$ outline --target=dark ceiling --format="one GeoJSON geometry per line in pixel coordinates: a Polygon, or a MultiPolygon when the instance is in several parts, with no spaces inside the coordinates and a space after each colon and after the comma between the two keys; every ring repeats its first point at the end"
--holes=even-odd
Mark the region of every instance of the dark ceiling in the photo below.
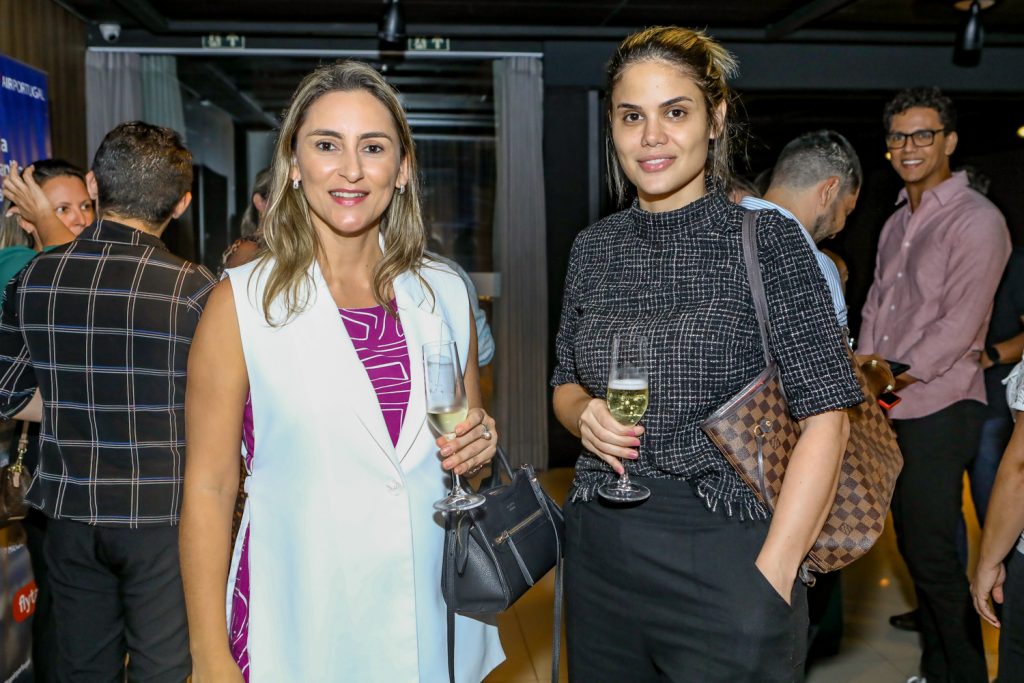
{"type": "MultiPolygon", "coordinates": [[[[955,29],[964,14],[954,9],[954,0],[588,0],[479,0],[475,2],[456,2],[449,0],[400,0],[408,24],[467,28],[478,27],[528,27],[631,28],[661,24],[768,30],[782,28],[854,31],[950,31],[955,29]]],[[[320,25],[319,30],[331,30],[331,25],[376,24],[382,13],[382,0],[304,0],[296,3],[277,0],[218,1],[200,0],[61,0],[83,16],[94,21],[117,21],[126,26],[140,26],[152,31],[202,31],[202,22],[260,22],[274,24],[279,32],[301,24],[320,25]]],[[[986,27],[990,34],[1024,31],[1024,3],[1013,0],[1002,0],[984,12],[986,27]]]]}
{"type": "MultiPolygon", "coordinates": [[[[376,31],[384,10],[383,0],[55,0],[90,24],[87,41],[91,48],[175,54],[180,82],[194,104],[214,104],[230,114],[239,128],[272,128],[298,81],[316,65],[348,53],[375,63],[402,94],[417,137],[427,134],[488,135],[494,130],[491,60],[496,53],[529,52],[545,54],[546,112],[545,144],[557,155],[587,155],[586,148],[567,146],[593,121],[592,97],[612,44],[636,29],[662,23],[704,28],[737,52],[745,51],[744,74],[759,73],[762,80],[741,92],[750,134],[746,161],[738,159],[739,170],[752,176],[771,165],[780,147],[795,135],[815,128],[832,127],[851,139],[860,154],[869,178],[865,194],[888,198],[860,222],[878,228],[899,185],[883,156],[880,113],[886,100],[901,86],[939,83],[956,97],[962,135],[956,163],[975,163],[993,175],[993,194],[1012,198],[1011,224],[1024,225],[1024,214],[1019,206],[1020,168],[1016,157],[1024,142],[1015,132],[1024,122],[1024,78],[1024,0],[999,0],[983,12],[986,58],[976,71],[951,64],[956,32],[967,15],[954,8],[955,0],[685,0],[401,0],[408,36],[445,36],[454,54],[381,59],[376,31]],[[203,40],[212,34],[244,36],[245,50],[210,50],[203,40]],[[122,26],[120,39],[108,46],[95,25],[114,21],[122,26]],[[597,75],[583,86],[572,80],[579,74],[597,75]]],[[[870,262],[851,269],[867,278],[870,262]]],[[[871,245],[850,248],[871,254],[871,245]]],[[[845,235],[875,234],[851,229],[845,235]]]]}
{"type": "MultiPolygon", "coordinates": [[[[401,93],[417,134],[488,132],[494,123],[490,59],[379,59],[376,32],[385,4],[380,0],[55,0],[91,23],[89,45],[107,47],[94,25],[103,22],[118,22],[123,34],[114,47],[157,47],[177,54],[178,75],[187,92],[197,101],[214,103],[244,127],[272,128],[298,81],[318,63],[338,57],[331,50],[367,50],[363,57],[376,63],[401,93]],[[213,55],[198,49],[202,35],[236,33],[247,37],[245,52],[213,55]]],[[[658,24],[708,27],[714,36],[733,43],[844,44],[903,46],[910,44],[951,46],[965,13],[954,8],[954,0],[485,0],[470,3],[445,0],[400,0],[409,36],[450,36],[452,51],[544,50],[545,41],[618,41],[634,28],[658,24]]],[[[877,114],[887,92],[848,94],[833,92],[764,92],[743,94],[755,134],[753,156],[773,146],[773,138],[818,122],[841,126],[869,121],[874,136],[877,114]]],[[[987,45],[1024,46],[1024,0],[999,0],[983,13],[987,45]]],[[[977,110],[989,110],[983,100],[977,110]]]]}

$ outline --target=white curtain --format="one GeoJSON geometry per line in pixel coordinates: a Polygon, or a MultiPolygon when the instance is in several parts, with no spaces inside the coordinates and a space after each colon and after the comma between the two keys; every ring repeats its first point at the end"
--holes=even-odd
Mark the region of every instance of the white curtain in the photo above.
{"type": "Polygon", "coordinates": [[[88,149],[90,162],[103,138],[114,126],[126,121],[140,120],[174,129],[185,139],[186,130],[180,86],[177,77],[175,56],[155,56],[116,52],[87,52],[86,57],[86,106],[88,149]]]}
{"type": "Polygon", "coordinates": [[[86,106],[88,153],[90,164],[95,153],[104,136],[120,122],[143,119],[141,56],[133,53],[91,52],[86,53],[86,106]]]}
{"type": "Polygon", "coordinates": [[[542,147],[543,115],[543,84],[541,59],[517,57],[494,61],[494,76],[497,140],[496,149],[497,179],[495,199],[494,242],[496,267],[501,277],[501,294],[495,304],[495,411],[498,427],[513,462],[528,462],[541,470],[548,466],[548,407],[549,395],[546,362],[548,351],[548,312],[545,209],[542,147]]]}
{"type": "Polygon", "coordinates": [[[142,57],[142,90],[143,120],[149,123],[170,128],[178,132],[184,142],[186,138],[186,127],[180,85],[177,77],[176,58],[172,56],[158,55],[147,55],[142,57]]]}

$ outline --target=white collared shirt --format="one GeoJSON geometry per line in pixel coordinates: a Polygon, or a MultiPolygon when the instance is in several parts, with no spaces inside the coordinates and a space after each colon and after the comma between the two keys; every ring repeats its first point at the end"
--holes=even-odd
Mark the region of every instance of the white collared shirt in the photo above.
{"type": "Polygon", "coordinates": [[[741,200],[740,205],[750,210],[774,210],[797,223],[800,227],[813,253],[828,286],[834,306],[837,320],[840,327],[846,327],[848,323],[847,308],[838,269],[835,264],[829,257],[819,250],[810,234],[797,218],[789,211],[783,207],[764,199],[747,196],[741,200]]]}

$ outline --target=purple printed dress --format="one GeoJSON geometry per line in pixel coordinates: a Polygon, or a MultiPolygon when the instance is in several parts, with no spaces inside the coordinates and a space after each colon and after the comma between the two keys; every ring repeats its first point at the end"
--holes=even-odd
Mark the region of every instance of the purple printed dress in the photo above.
{"type": "MultiPolygon", "coordinates": [[[[397,445],[409,400],[411,380],[409,355],[400,321],[390,316],[382,306],[368,308],[338,310],[358,356],[366,370],[377,397],[392,443],[397,445]]],[[[248,623],[250,586],[249,545],[249,528],[246,520],[239,534],[242,545],[231,600],[229,622],[229,640],[233,656],[240,668],[245,680],[249,681],[248,623]]],[[[251,474],[255,447],[255,433],[251,398],[246,403],[243,419],[243,457],[247,472],[251,474]]]]}

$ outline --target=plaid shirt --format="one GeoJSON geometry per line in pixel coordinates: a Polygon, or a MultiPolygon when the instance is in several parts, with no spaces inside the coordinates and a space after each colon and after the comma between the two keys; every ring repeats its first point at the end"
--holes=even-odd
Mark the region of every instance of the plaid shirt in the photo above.
{"type": "Polygon", "coordinates": [[[158,237],[103,219],[85,230],[75,241],[35,258],[8,286],[0,317],[0,415],[8,418],[23,407],[38,385],[44,402],[38,467],[29,493],[29,501],[50,517],[106,526],[174,525],[179,521],[185,453],[184,406],[187,355],[204,304],[216,280],[206,269],[171,255],[158,237]]]}

